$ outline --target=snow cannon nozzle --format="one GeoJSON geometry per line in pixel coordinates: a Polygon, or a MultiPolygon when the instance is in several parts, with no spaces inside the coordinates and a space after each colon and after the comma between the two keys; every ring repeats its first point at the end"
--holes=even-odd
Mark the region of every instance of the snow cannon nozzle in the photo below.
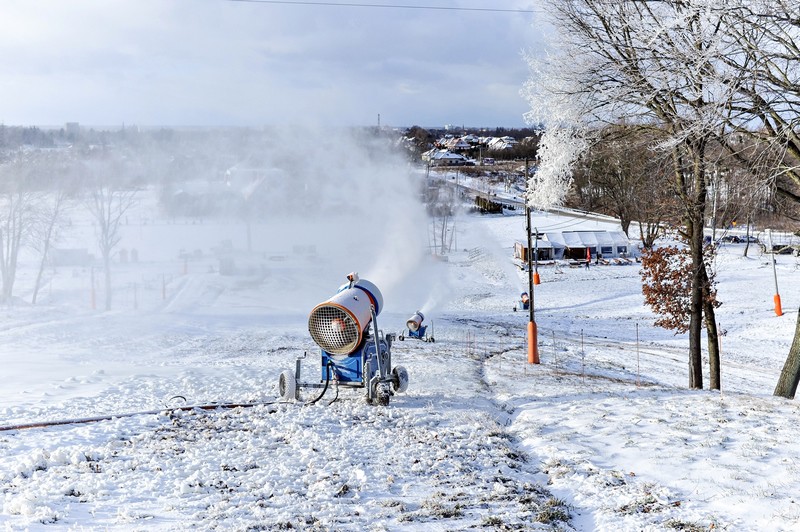
{"type": "Polygon", "coordinates": [[[406,324],[409,331],[414,332],[418,331],[424,319],[424,315],[418,309],[412,317],[408,319],[406,324]]]}
{"type": "Polygon", "coordinates": [[[377,316],[383,308],[383,297],[378,288],[369,281],[358,277],[357,273],[353,272],[347,276],[349,282],[341,287],[335,295],[314,307],[309,316],[308,327],[311,337],[318,346],[331,355],[347,355],[355,351],[361,344],[373,315],[377,316]]]}

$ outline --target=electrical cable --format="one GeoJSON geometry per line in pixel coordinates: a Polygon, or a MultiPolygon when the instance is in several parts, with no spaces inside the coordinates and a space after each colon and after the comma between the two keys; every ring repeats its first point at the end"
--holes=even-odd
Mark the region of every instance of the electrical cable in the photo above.
{"type": "Polygon", "coordinates": [[[405,9],[431,10],[452,11],[481,12],[512,13],[531,14],[536,12],[534,10],[518,9],[486,8],[447,6],[413,5],[397,4],[377,4],[367,3],[337,2],[313,1],[287,0],[226,0],[232,2],[262,4],[274,4],[295,5],[339,7],[380,8],[405,9]]]}
{"type": "Polygon", "coordinates": [[[304,406],[307,406],[315,404],[324,396],[328,388],[331,378],[331,373],[332,361],[328,360],[326,367],[326,378],[324,386],[321,393],[314,399],[305,403],[304,406]]]}
{"type": "Polygon", "coordinates": [[[238,403],[220,403],[204,404],[154,410],[124,413],[85,418],[80,418],[61,420],[56,420],[0,426],[0,432],[4,432],[69,425],[85,424],[124,418],[147,415],[157,415],[165,412],[201,410],[234,409],[232,408],[247,408],[259,406],[266,406],[281,403],[281,401],[270,401],[268,402],[238,403]]]}

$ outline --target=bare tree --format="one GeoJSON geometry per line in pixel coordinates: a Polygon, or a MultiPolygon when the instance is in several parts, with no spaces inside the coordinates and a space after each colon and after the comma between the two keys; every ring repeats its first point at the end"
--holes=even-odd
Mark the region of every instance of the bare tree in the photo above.
{"type": "Polygon", "coordinates": [[[72,205],[72,200],[75,193],[75,180],[72,166],[69,156],[59,155],[52,156],[46,153],[39,153],[31,165],[31,170],[35,175],[35,180],[40,191],[40,197],[36,204],[36,209],[31,230],[30,246],[39,252],[39,265],[35,279],[31,299],[31,304],[36,304],[46,265],[50,258],[51,247],[57,239],[61,230],[65,214],[72,205]]]}
{"type": "Polygon", "coordinates": [[[46,264],[50,259],[51,247],[57,240],[64,216],[70,206],[71,194],[65,188],[57,188],[42,199],[36,227],[36,236],[33,245],[40,253],[39,264],[31,298],[31,304],[36,304],[46,264]]]}
{"type": "Polygon", "coordinates": [[[626,235],[630,236],[631,224],[638,228],[638,233],[644,247],[649,249],[664,228],[663,223],[676,221],[678,211],[673,190],[669,183],[669,171],[670,161],[653,149],[664,137],[663,132],[656,128],[622,124],[615,124],[602,129],[598,133],[595,141],[575,168],[575,187],[581,197],[593,196],[589,204],[578,205],[583,209],[600,211],[617,217],[626,235]]]}
{"type": "Polygon", "coordinates": [[[20,250],[30,241],[32,231],[36,221],[38,194],[32,182],[28,158],[23,157],[10,164],[0,166],[0,274],[2,278],[2,286],[0,292],[0,302],[7,303],[11,300],[16,279],[17,268],[20,250]]]}
{"type": "Polygon", "coordinates": [[[94,218],[97,242],[103,261],[105,292],[105,310],[110,310],[112,303],[111,260],[115,249],[121,239],[120,226],[128,210],[134,205],[136,197],[136,191],[127,181],[124,167],[120,161],[105,160],[91,161],[91,165],[87,167],[88,192],[84,204],[94,218]]]}

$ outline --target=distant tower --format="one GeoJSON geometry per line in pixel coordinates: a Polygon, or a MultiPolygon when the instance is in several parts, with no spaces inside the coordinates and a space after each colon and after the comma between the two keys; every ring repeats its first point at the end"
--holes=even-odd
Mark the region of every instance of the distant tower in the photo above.
{"type": "Polygon", "coordinates": [[[379,130],[381,126],[380,113],[378,113],[378,128],[379,130]]]}
{"type": "Polygon", "coordinates": [[[80,126],[78,122],[67,122],[65,125],[65,130],[68,136],[75,138],[80,134],[80,126]]]}

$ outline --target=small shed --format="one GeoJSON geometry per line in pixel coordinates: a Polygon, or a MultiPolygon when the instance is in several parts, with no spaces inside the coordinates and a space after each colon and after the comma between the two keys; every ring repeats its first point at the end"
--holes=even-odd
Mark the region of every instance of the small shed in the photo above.
{"type": "MultiPolygon", "coordinates": [[[[537,255],[531,257],[532,260],[543,261],[549,261],[554,260],[555,257],[553,244],[549,241],[539,237],[533,244],[537,255]]],[[[514,242],[514,258],[526,263],[528,259],[528,252],[527,243],[514,242]]]]}

